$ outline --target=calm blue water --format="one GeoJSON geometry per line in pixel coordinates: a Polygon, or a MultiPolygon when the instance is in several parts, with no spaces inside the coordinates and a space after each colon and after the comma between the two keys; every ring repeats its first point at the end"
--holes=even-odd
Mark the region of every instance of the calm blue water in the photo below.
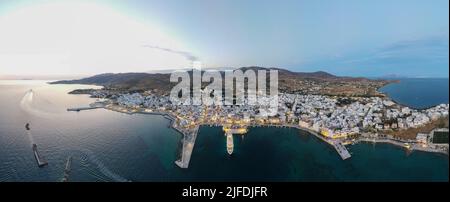
{"type": "Polygon", "coordinates": [[[440,181],[448,181],[449,156],[420,152],[406,153],[403,149],[389,145],[357,144],[349,148],[353,155],[351,159],[343,161],[333,149],[313,136],[295,129],[281,128],[252,128],[246,136],[235,135],[235,152],[231,157],[226,153],[225,138],[220,128],[212,127],[202,127],[198,136],[189,169],[180,169],[173,163],[177,159],[181,135],[168,127],[169,121],[161,116],[141,115],[127,115],[101,109],[81,112],[67,112],[66,108],[86,105],[94,100],[86,96],[66,94],[71,90],[86,87],[75,85],[47,85],[43,82],[25,81],[0,81],[0,181],[59,181],[63,177],[65,162],[68,156],[73,156],[72,171],[68,181],[250,181],[440,181]],[[41,168],[37,167],[31,148],[31,141],[36,143],[40,152],[49,162],[48,166],[41,168]],[[21,103],[26,91],[31,88],[36,92],[29,106],[25,106],[21,103]],[[31,124],[31,137],[27,133],[24,126],[27,122],[31,124]]]}
{"type": "Polygon", "coordinates": [[[448,181],[448,156],[419,152],[407,153],[401,148],[385,144],[359,144],[348,147],[353,156],[344,162],[334,149],[322,141],[306,132],[295,129],[287,128],[259,127],[253,128],[243,137],[239,135],[234,135],[234,152],[232,156],[227,155],[225,146],[226,142],[220,128],[203,127],[199,134],[191,161],[190,169],[187,173],[191,179],[196,179],[204,181],[212,180],[225,181],[234,181],[238,180],[247,181],[442,181],[448,181]]]}
{"type": "Polygon", "coordinates": [[[422,109],[431,107],[440,104],[445,103],[445,104],[449,103],[449,78],[409,78],[407,79],[400,79],[400,83],[393,83],[383,87],[379,91],[386,93],[395,101],[403,105],[418,109],[422,109]]]}

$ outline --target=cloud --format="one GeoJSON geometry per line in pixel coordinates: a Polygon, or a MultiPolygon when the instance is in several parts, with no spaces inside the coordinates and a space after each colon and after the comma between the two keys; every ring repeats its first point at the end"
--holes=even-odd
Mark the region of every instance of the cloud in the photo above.
{"type": "Polygon", "coordinates": [[[176,54],[180,55],[184,57],[188,60],[193,62],[194,61],[198,61],[199,59],[198,57],[189,52],[176,50],[171,49],[157,46],[149,45],[143,45],[143,47],[154,49],[155,49],[159,50],[176,54]]]}

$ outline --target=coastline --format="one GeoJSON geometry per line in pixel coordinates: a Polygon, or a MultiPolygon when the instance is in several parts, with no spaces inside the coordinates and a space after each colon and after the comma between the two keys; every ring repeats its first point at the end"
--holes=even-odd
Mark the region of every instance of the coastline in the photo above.
{"type": "MultiPolygon", "coordinates": [[[[278,125],[274,124],[249,124],[244,126],[245,128],[252,127],[284,127],[296,129],[307,133],[314,136],[335,149],[344,161],[352,156],[342,155],[342,146],[346,151],[345,145],[352,144],[369,143],[390,144],[398,147],[405,148],[410,152],[417,151],[440,154],[449,155],[449,153],[438,149],[426,148],[421,147],[413,141],[403,141],[385,138],[373,138],[361,137],[348,141],[343,142],[343,140],[326,138],[316,131],[293,124],[278,125]]],[[[207,123],[196,125],[193,130],[184,130],[178,127],[176,123],[177,117],[168,112],[136,110],[132,111],[125,111],[115,108],[116,106],[103,106],[104,109],[126,114],[131,115],[135,114],[154,115],[162,116],[170,121],[169,126],[180,134],[182,135],[181,142],[182,140],[181,158],[174,162],[179,168],[188,168],[190,160],[198,133],[200,127],[213,125],[217,127],[224,127],[224,124],[211,124],[207,123]]]]}
{"type": "MultiPolygon", "coordinates": [[[[113,104],[106,105],[97,108],[101,108],[130,115],[136,114],[159,115],[164,117],[170,121],[168,128],[169,127],[173,129],[182,135],[182,140],[181,158],[175,161],[175,164],[181,168],[187,168],[189,164],[190,159],[198,132],[199,128],[203,126],[212,126],[223,127],[230,124],[222,123],[197,123],[190,127],[181,128],[177,123],[181,118],[169,111],[169,112],[157,110],[143,109],[138,107],[136,108],[128,108],[113,104]]],[[[345,139],[334,139],[325,137],[317,131],[312,130],[309,128],[304,128],[296,124],[286,124],[282,125],[262,123],[254,123],[250,124],[248,123],[240,126],[247,128],[248,127],[285,127],[294,128],[308,133],[318,138],[334,148],[341,156],[343,160],[350,158],[350,154],[346,155],[342,155],[342,148],[348,153],[344,145],[363,143],[372,143],[391,144],[399,147],[406,148],[410,151],[420,151],[432,153],[438,153],[448,155],[448,146],[446,151],[442,150],[442,148],[438,149],[434,148],[424,148],[414,140],[406,140],[390,139],[378,137],[373,138],[361,137],[361,134],[359,137],[352,139],[349,138],[345,139]],[[405,145],[405,142],[412,145],[405,145]]],[[[399,103],[394,100],[386,93],[381,92],[378,90],[388,85],[401,82],[400,80],[392,80],[376,90],[383,98],[393,102],[402,107],[408,107],[408,106],[399,103]]],[[[425,109],[415,109],[417,110],[423,110],[425,109]]],[[[416,108],[409,107],[412,109],[416,108]]],[[[90,95],[90,93],[85,93],[90,95]]]]}
{"type": "Polygon", "coordinates": [[[365,138],[361,138],[355,143],[365,142],[365,143],[384,144],[388,144],[404,148],[411,152],[414,151],[418,151],[432,153],[436,153],[443,154],[448,156],[450,154],[448,153],[437,149],[425,148],[416,145],[410,146],[409,143],[389,139],[385,139],[365,138]]]}

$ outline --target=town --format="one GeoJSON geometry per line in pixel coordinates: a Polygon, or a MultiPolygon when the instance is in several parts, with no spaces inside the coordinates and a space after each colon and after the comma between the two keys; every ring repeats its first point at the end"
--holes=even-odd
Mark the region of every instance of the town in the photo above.
{"type": "MultiPolygon", "coordinates": [[[[420,133],[415,135],[416,139],[398,137],[389,134],[413,128],[418,128],[443,118],[448,123],[449,104],[441,104],[427,109],[419,110],[400,105],[385,97],[350,97],[280,93],[278,97],[278,112],[273,116],[263,115],[260,107],[253,105],[235,105],[229,106],[213,105],[209,106],[201,105],[173,105],[168,95],[159,95],[151,91],[129,93],[103,89],[86,91],[94,98],[98,98],[98,102],[93,103],[93,107],[101,106],[107,109],[129,114],[136,113],[161,114],[172,120],[172,127],[184,135],[183,152],[177,165],[187,168],[199,126],[203,125],[216,126],[221,126],[226,133],[230,132],[234,134],[245,134],[249,127],[271,126],[280,127],[293,127],[305,130],[334,146],[343,159],[351,157],[343,145],[352,144],[363,141],[392,143],[406,148],[410,150],[418,150],[443,153],[448,154],[448,141],[443,144],[433,142],[433,132],[426,134],[420,133]]],[[[436,130],[443,131],[448,135],[448,125],[436,130]]]]}

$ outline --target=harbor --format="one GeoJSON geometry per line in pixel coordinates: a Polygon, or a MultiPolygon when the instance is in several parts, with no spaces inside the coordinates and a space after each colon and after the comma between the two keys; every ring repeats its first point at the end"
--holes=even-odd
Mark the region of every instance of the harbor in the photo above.
{"type": "MultiPolygon", "coordinates": [[[[121,113],[132,114],[138,113],[141,114],[160,115],[166,118],[171,122],[169,126],[178,132],[183,135],[182,142],[182,146],[180,154],[180,159],[176,160],[175,163],[178,167],[183,168],[188,168],[189,164],[193,151],[198,132],[200,126],[207,125],[213,125],[206,121],[198,126],[193,127],[193,129],[188,129],[180,127],[177,123],[177,117],[167,112],[148,110],[135,109],[131,110],[127,109],[128,108],[112,105],[102,105],[98,106],[83,108],[73,108],[67,111],[79,111],[75,109],[87,110],[101,108],[103,108],[121,113]]],[[[225,134],[227,144],[225,146],[228,154],[231,155],[234,149],[233,134],[245,135],[248,131],[248,126],[256,127],[262,126],[277,127],[289,127],[298,129],[306,131],[324,141],[332,146],[343,160],[345,160],[351,157],[351,155],[343,144],[340,142],[328,140],[328,139],[320,135],[316,132],[306,128],[301,128],[300,126],[292,124],[287,125],[267,124],[252,124],[247,126],[245,125],[221,124],[213,124],[217,126],[221,126],[225,134]]]]}
{"type": "Polygon", "coordinates": [[[311,134],[325,142],[332,146],[336,151],[338,153],[342,160],[345,160],[351,157],[351,154],[343,144],[341,141],[332,139],[331,140],[327,138],[322,136],[318,133],[312,130],[307,128],[303,128],[297,125],[290,125],[286,127],[296,128],[296,129],[305,131],[311,134]]]}
{"type": "Polygon", "coordinates": [[[213,120],[203,119],[196,122],[191,122],[184,120],[184,116],[164,109],[155,110],[139,108],[132,108],[111,104],[107,104],[103,102],[95,102],[88,107],[72,108],[68,109],[68,111],[78,111],[102,108],[114,111],[131,115],[134,114],[140,114],[161,115],[170,121],[167,127],[172,128],[183,136],[182,139],[182,147],[179,155],[179,159],[174,162],[179,168],[188,168],[195,144],[199,127],[204,126],[215,126],[222,127],[227,142],[224,146],[228,154],[230,155],[234,152],[233,134],[245,135],[248,131],[248,127],[284,127],[295,128],[299,130],[305,131],[330,145],[338,154],[343,161],[352,157],[345,145],[358,143],[359,142],[368,142],[373,141],[390,143],[399,146],[412,150],[424,151],[428,152],[445,153],[437,149],[424,148],[413,144],[409,145],[395,140],[375,140],[360,138],[349,140],[344,140],[337,138],[331,138],[320,134],[314,130],[295,124],[266,123],[260,122],[247,123],[244,121],[218,122],[213,120]]]}

